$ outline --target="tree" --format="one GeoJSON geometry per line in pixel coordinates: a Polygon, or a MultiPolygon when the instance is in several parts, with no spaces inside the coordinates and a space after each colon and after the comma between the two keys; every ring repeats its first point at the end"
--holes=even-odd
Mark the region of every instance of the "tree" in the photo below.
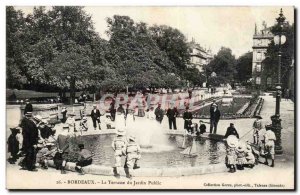
{"type": "MultiPolygon", "coordinates": [[[[292,67],[291,67],[293,59],[294,59],[294,40],[295,42],[294,33],[295,29],[294,28],[294,24],[290,25],[291,24],[287,23],[283,26],[282,32],[283,30],[283,33],[286,37],[286,43],[282,44],[281,47],[281,80],[283,87],[283,88],[287,88],[288,83],[289,71],[292,67]]],[[[269,45],[267,51],[266,55],[266,59],[263,61],[264,67],[263,72],[264,70],[264,76],[269,76],[273,77],[276,81],[277,83],[277,72],[278,56],[279,46],[274,44],[274,40],[272,40],[269,45]]],[[[274,35],[278,34],[279,28],[281,28],[277,24],[272,27],[271,26],[271,31],[274,35]]]]}
{"type": "Polygon", "coordinates": [[[217,54],[218,55],[215,55],[211,62],[210,62],[206,68],[207,71],[212,71],[207,73],[208,74],[212,74],[210,73],[215,72],[220,83],[229,83],[234,79],[236,72],[236,61],[235,57],[232,53],[231,49],[223,47],[221,47],[221,48],[217,54]]]}
{"type": "Polygon", "coordinates": [[[161,87],[165,84],[162,79],[157,79],[168,73],[166,72],[174,72],[175,68],[173,63],[169,59],[165,52],[161,51],[154,40],[151,37],[148,29],[146,23],[135,23],[129,16],[120,16],[116,15],[112,18],[108,18],[107,21],[109,29],[108,29],[107,33],[110,37],[109,44],[109,51],[106,58],[116,71],[120,79],[122,79],[126,86],[136,89],[141,89],[149,87],[161,87]]]}
{"type": "Polygon", "coordinates": [[[28,83],[27,74],[27,69],[23,66],[25,62],[24,53],[29,43],[26,41],[27,33],[26,23],[23,12],[19,10],[17,12],[11,5],[6,8],[6,61],[7,73],[6,71],[7,76],[6,83],[8,88],[20,88],[24,85],[28,83]]]}
{"type": "Polygon", "coordinates": [[[186,39],[184,35],[177,29],[164,25],[159,26],[155,25],[149,28],[151,35],[152,39],[156,41],[157,44],[162,51],[166,52],[169,58],[174,64],[176,68],[177,74],[182,75],[184,70],[186,70],[187,64],[189,64],[190,60],[190,56],[189,47],[186,39]]]}
{"type": "Polygon", "coordinates": [[[243,83],[247,82],[252,76],[252,62],[253,54],[252,52],[248,52],[244,54],[237,59],[237,66],[236,64],[237,72],[236,76],[237,80],[238,80],[243,83]]]}
{"type": "Polygon", "coordinates": [[[190,82],[190,83],[193,87],[200,86],[205,82],[205,76],[202,74],[200,72],[197,68],[193,67],[192,68],[188,68],[185,70],[183,75],[186,80],[190,82]]]}

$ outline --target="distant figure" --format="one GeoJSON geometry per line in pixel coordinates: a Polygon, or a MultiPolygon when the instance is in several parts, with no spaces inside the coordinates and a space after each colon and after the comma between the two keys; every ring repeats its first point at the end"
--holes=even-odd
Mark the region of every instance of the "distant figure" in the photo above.
{"type": "Polygon", "coordinates": [[[193,131],[192,130],[192,128],[191,128],[193,116],[189,109],[189,107],[187,106],[185,111],[183,115],[184,123],[184,129],[185,129],[189,132],[193,131]]]}
{"type": "Polygon", "coordinates": [[[67,162],[64,158],[63,153],[64,155],[63,150],[59,149],[58,150],[55,154],[53,158],[53,161],[55,166],[57,170],[61,170],[61,174],[66,174],[65,167],[67,162]]]}
{"type": "Polygon", "coordinates": [[[164,112],[162,108],[161,109],[161,105],[159,102],[157,109],[156,107],[154,114],[155,113],[156,119],[159,123],[163,123],[162,122],[164,116],[164,112]]]}
{"type": "Polygon", "coordinates": [[[85,174],[82,168],[83,167],[87,166],[92,164],[92,161],[93,153],[87,149],[84,148],[84,144],[79,144],[78,146],[80,151],[79,152],[79,157],[78,157],[76,165],[75,170],[81,174],[82,175],[84,175],[85,174]]]}
{"type": "Polygon", "coordinates": [[[109,112],[110,111],[112,121],[115,121],[116,110],[115,107],[115,99],[112,99],[112,103],[111,101],[109,112]]]}
{"type": "Polygon", "coordinates": [[[168,108],[166,115],[167,115],[169,123],[169,127],[170,131],[172,128],[172,124],[175,131],[176,130],[177,130],[176,122],[176,118],[178,114],[177,108],[175,107],[171,107],[173,108],[168,108]]]}
{"type": "Polygon", "coordinates": [[[211,105],[210,112],[210,133],[212,133],[216,134],[217,132],[217,128],[220,117],[221,116],[220,111],[219,111],[216,103],[214,103],[211,105]]]}
{"type": "Polygon", "coordinates": [[[118,112],[123,113],[126,117],[126,114],[122,104],[119,104],[119,108],[118,106],[117,111],[118,112]]]}
{"type": "Polygon", "coordinates": [[[33,112],[33,107],[29,100],[30,99],[26,99],[26,103],[24,111],[24,115],[26,115],[26,113],[31,112],[33,112]]]}
{"type": "Polygon", "coordinates": [[[204,122],[200,120],[200,124],[199,122],[200,127],[199,128],[200,132],[199,133],[201,134],[206,133],[206,125],[202,123],[204,122]]]}
{"type": "Polygon", "coordinates": [[[66,123],[68,126],[68,132],[71,132],[69,131],[73,132],[77,132],[76,127],[75,120],[74,116],[76,115],[74,113],[70,113],[68,119],[67,117],[66,123]]]}
{"type": "Polygon", "coordinates": [[[66,122],[67,118],[67,108],[66,107],[62,107],[62,111],[61,112],[63,116],[62,121],[64,124],[66,122]]]}
{"type": "Polygon", "coordinates": [[[236,160],[236,149],[238,142],[238,138],[237,140],[236,136],[228,136],[228,138],[226,140],[226,147],[227,145],[226,152],[225,163],[227,167],[228,169],[229,167],[229,172],[232,173],[236,172],[236,166],[235,168],[236,160]]]}
{"type": "Polygon", "coordinates": [[[230,123],[230,125],[227,129],[226,133],[224,137],[225,139],[229,136],[232,135],[236,136],[239,140],[239,135],[236,129],[235,128],[233,123],[230,123]]]}
{"type": "Polygon", "coordinates": [[[101,115],[99,109],[97,109],[96,105],[93,105],[93,110],[91,112],[91,116],[93,123],[94,130],[96,130],[97,126],[97,124],[98,122],[99,130],[101,130],[100,121],[100,117],[101,115]]]}
{"type": "Polygon", "coordinates": [[[87,131],[88,129],[87,118],[88,117],[84,116],[81,121],[80,124],[80,131],[82,132],[83,131],[87,131]]]}

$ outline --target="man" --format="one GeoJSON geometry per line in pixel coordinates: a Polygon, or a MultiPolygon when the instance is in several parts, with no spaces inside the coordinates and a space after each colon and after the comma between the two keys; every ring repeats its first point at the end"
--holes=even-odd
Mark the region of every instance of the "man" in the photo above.
{"type": "Polygon", "coordinates": [[[193,116],[189,109],[189,107],[187,106],[185,111],[183,115],[184,123],[184,129],[185,129],[189,132],[193,131],[192,130],[191,128],[193,116]]]}
{"type": "Polygon", "coordinates": [[[163,119],[164,115],[164,112],[161,108],[161,104],[158,104],[158,107],[156,108],[154,114],[155,112],[156,120],[160,123],[161,123],[163,119]]]}
{"type": "Polygon", "coordinates": [[[171,108],[168,108],[167,112],[166,116],[167,115],[169,123],[169,128],[171,131],[172,127],[172,123],[173,125],[174,130],[177,130],[176,122],[176,118],[178,114],[177,108],[172,106],[171,108]]]}
{"type": "Polygon", "coordinates": [[[66,107],[62,107],[62,111],[61,112],[63,117],[61,121],[64,123],[66,122],[67,118],[67,111],[66,107]]]}
{"type": "Polygon", "coordinates": [[[272,130],[268,130],[268,132],[267,130],[264,136],[265,148],[266,152],[265,157],[265,163],[263,164],[268,165],[268,157],[270,154],[272,161],[271,167],[275,166],[274,162],[275,154],[275,144],[276,138],[275,134],[272,130]]]}
{"type": "Polygon", "coordinates": [[[125,137],[125,133],[127,133],[122,129],[118,129],[116,133],[117,135],[114,139],[112,143],[112,147],[115,153],[115,177],[120,178],[120,174],[119,170],[121,167],[121,162],[122,156],[125,156],[126,154],[126,148],[127,142],[125,137]]]}
{"type": "Polygon", "coordinates": [[[30,171],[37,171],[35,166],[36,158],[36,149],[39,137],[38,138],[39,134],[38,129],[36,125],[32,120],[32,114],[31,112],[27,112],[25,116],[22,120],[20,126],[22,128],[23,142],[22,146],[22,150],[25,154],[25,158],[23,160],[21,164],[23,170],[24,169],[30,171]]]}
{"type": "Polygon", "coordinates": [[[91,116],[93,123],[94,130],[96,130],[97,124],[98,122],[99,130],[101,130],[100,121],[100,113],[99,109],[97,109],[96,105],[93,105],[93,110],[91,112],[91,116]]]}
{"type": "Polygon", "coordinates": [[[26,103],[24,111],[24,115],[26,115],[27,112],[33,112],[33,107],[29,100],[30,99],[26,99],[26,103]]]}
{"type": "Polygon", "coordinates": [[[217,130],[217,126],[221,115],[216,103],[214,103],[211,105],[210,112],[210,133],[212,133],[216,134],[217,130]]]}
{"type": "Polygon", "coordinates": [[[262,120],[261,122],[262,117],[260,116],[256,116],[256,119],[253,124],[253,143],[257,145],[258,145],[259,141],[259,132],[262,128],[262,120]]]}
{"type": "Polygon", "coordinates": [[[79,154],[75,169],[78,172],[82,175],[84,175],[85,174],[82,168],[83,167],[87,166],[92,164],[92,161],[93,153],[87,149],[84,148],[84,144],[78,144],[79,149],[79,153],[77,154],[79,154]]]}
{"type": "Polygon", "coordinates": [[[109,110],[111,115],[112,121],[115,121],[116,112],[115,105],[115,100],[113,97],[111,104],[110,105],[110,109],[109,110]]]}
{"type": "Polygon", "coordinates": [[[233,123],[230,123],[230,125],[227,129],[226,133],[224,137],[225,139],[229,137],[227,136],[233,135],[237,137],[239,140],[239,135],[236,129],[235,128],[233,123]]]}

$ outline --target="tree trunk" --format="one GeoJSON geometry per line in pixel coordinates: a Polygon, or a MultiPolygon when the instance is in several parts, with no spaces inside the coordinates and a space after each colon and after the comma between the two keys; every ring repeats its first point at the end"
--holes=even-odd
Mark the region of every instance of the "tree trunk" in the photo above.
{"type": "Polygon", "coordinates": [[[76,78],[72,77],[70,83],[70,104],[73,105],[75,101],[75,79],[76,78]]]}

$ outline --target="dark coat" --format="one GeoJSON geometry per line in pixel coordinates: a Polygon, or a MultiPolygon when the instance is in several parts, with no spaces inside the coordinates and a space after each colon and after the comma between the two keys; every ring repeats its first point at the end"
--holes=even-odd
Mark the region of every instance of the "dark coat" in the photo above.
{"type": "Polygon", "coordinates": [[[27,103],[29,104],[26,104],[24,111],[24,115],[25,114],[28,112],[32,112],[33,111],[33,107],[31,103],[27,103]]]}
{"type": "Polygon", "coordinates": [[[23,143],[23,149],[26,150],[34,145],[36,145],[38,142],[39,135],[37,126],[36,125],[33,121],[25,117],[24,117],[21,122],[20,126],[22,127],[23,143]]]}
{"type": "Polygon", "coordinates": [[[155,110],[156,120],[158,121],[162,121],[164,116],[164,111],[160,108],[157,107],[155,110]]]}
{"type": "Polygon", "coordinates": [[[226,138],[230,135],[235,135],[239,140],[239,135],[237,131],[234,127],[228,127],[225,135],[224,138],[226,138]]]}
{"type": "Polygon", "coordinates": [[[169,119],[174,119],[176,116],[177,118],[178,112],[176,108],[171,108],[173,109],[170,108],[168,109],[166,114],[169,119]]]}
{"type": "Polygon", "coordinates": [[[212,107],[210,110],[210,120],[212,120],[218,122],[220,118],[221,114],[218,108],[217,108],[215,112],[214,113],[214,109],[212,107]]]}
{"type": "Polygon", "coordinates": [[[193,116],[191,112],[187,111],[185,111],[183,115],[183,119],[185,120],[184,123],[184,129],[186,129],[190,128],[190,125],[192,125],[192,121],[191,121],[193,118],[193,116]],[[188,120],[189,119],[191,120],[188,120]]]}
{"type": "Polygon", "coordinates": [[[100,114],[101,116],[99,109],[96,109],[96,112],[94,112],[94,108],[91,112],[91,117],[93,120],[97,120],[95,119],[100,118],[100,114]]]}

